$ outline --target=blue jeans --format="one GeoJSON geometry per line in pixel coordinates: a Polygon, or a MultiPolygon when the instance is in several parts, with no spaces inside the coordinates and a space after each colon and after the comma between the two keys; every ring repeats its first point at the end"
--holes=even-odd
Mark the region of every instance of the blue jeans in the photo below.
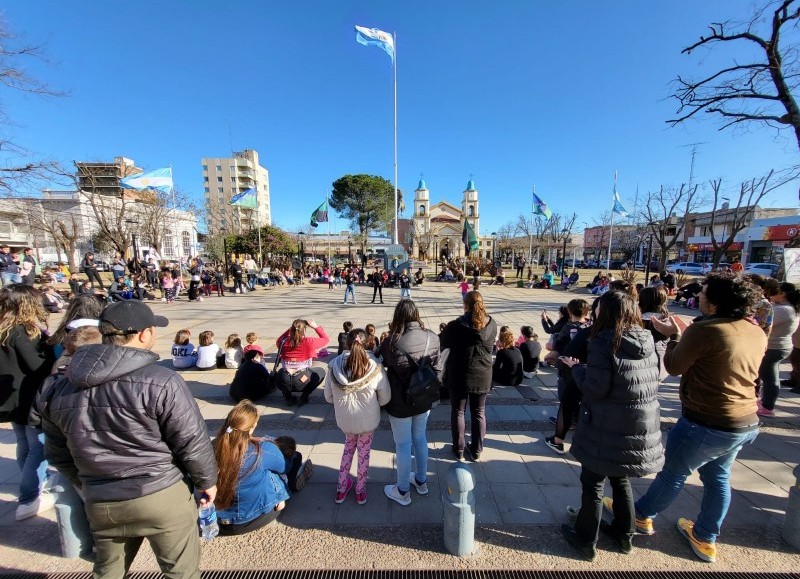
{"type": "Polygon", "coordinates": [[[773,410],[779,394],[780,385],[779,380],[779,367],[782,360],[789,356],[791,349],[782,350],[780,349],[767,349],[760,366],[759,371],[759,376],[762,380],[763,384],[762,404],[765,409],[773,410]]]}
{"type": "Polygon", "coordinates": [[[21,283],[22,281],[21,274],[15,273],[2,272],[0,275],[0,280],[2,280],[2,286],[4,286],[15,283],[21,283]]]}
{"type": "Polygon", "coordinates": [[[668,436],[665,455],[665,465],[642,498],[635,503],[635,509],[638,517],[653,517],[667,508],[680,492],[687,478],[694,470],[698,470],[704,489],[700,512],[694,525],[694,533],[700,540],[714,543],[719,533],[731,500],[730,483],[731,466],[743,445],[754,441],[759,432],[757,427],[744,432],[726,432],[705,427],[681,417],[668,436]]]}
{"type": "Polygon", "coordinates": [[[347,286],[346,286],[344,298],[343,303],[347,303],[348,294],[352,296],[352,303],[356,304],[356,300],[354,286],[349,285],[347,286]]]}
{"type": "Polygon", "coordinates": [[[401,299],[408,298],[406,299],[411,299],[411,295],[410,288],[401,288],[400,291],[400,295],[401,299]]]}
{"type": "Polygon", "coordinates": [[[430,411],[410,417],[398,418],[388,415],[396,448],[397,486],[399,491],[403,493],[408,492],[410,485],[409,481],[411,470],[412,444],[416,465],[416,470],[415,474],[417,481],[421,483],[426,482],[427,474],[428,451],[426,433],[427,422],[430,411]]]}
{"type": "Polygon", "coordinates": [[[44,435],[42,430],[31,426],[22,426],[12,422],[12,427],[17,439],[16,454],[16,459],[22,474],[20,484],[20,489],[18,501],[21,504],[29,504],[38,498],[42,483],[46,480],[48,464],[44,458],[44,435]]]}

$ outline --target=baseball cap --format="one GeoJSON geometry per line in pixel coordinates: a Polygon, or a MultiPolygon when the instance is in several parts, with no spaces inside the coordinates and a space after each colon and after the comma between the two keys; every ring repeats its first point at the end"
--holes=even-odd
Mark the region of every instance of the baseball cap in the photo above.
{"type": "Polygon", "coordinates": [[[155,315],[147,305],[137,300],[128,300],[111,304],[104,309],[100,316],[100,323],[108,323],[118,330],[110,333],[106,332],[105,335],[124,335],[137,333],[151,327],[165,327],[169,324],[167,318],[155,315]]]}

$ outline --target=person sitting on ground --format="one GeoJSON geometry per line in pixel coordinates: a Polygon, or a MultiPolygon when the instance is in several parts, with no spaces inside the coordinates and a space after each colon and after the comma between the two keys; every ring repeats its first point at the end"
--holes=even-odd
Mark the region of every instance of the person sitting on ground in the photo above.
{"type": "Polygon", "coordinates": [[[276,519],[280,511],[284,509],[292,488],[302,490],[313,471],[311,461],[302,462],[302,456],[291,448],[292,444],[281,444],[281,439],[257,438],[253,436],[259,417],[259,410],[250,400],[241,400],[228,414],[213,443],[215,457],[219,472],[215,502],[221,535],[239,535],[259,529],[276,519]]]}
{"type": "Polygon", "coordinates": [[[603,277],[603,275],[602,271],[598,271],[596,275],[593,279],[591,283],[587,284],[587,289],[592,289],[598,285],[600,281],[603,277]]]}
{"type": "Polygon", "coordinates": [[[343,324],[343,332],[339,333],[337,338],[338,344],[338,348],[337,355],[341,355],[347,348],[347,344],[348,334],[353,328],[353,323],[350,321],[345,321],[343,324]]]}
{"type": "Polygon", "coordinates": [[[61,296],[49,282],[42,284],[40,289],[42,293],[44,305],[45,309],[50,313],[60,313],[66,310],[67,304],[61,296]]]}
{"type": "Polygon", "coordinates": [[[569,284],[567,288],[567,289],[578,284],[580,280],[580,275],[577,270],[573,270],[569,277],[569,284]]]}
{"type": "Polygon", "coordinates": [[[219,345],[214,343],[214,335],[212,331],[207,330],[200,333],[199,338],[199,346],[197,349],[197,356],[195,364],[198,370],[212,370],[217,368],[219,364],[218,359],[220,356],[224,356],[224,352],[221,352],[219,345]]]}
{"type": "Polygon", "coordinates": [[[321,384],[325,376],[325,369],[312,366],[313,358],[321,348],[327,347],[329,338],[325,330],[312,319],[308,320],[296,319],[292,324],[276,341],[279,352],[278,358],[281,364],[276,377],[276,385],[281,391],[288,406],[296,405],[298,401],[292,393],[300,391],[299,404],[308,403],[310,394],[321,384]],[[317,337],[304,336],[307,326],[315,330],[317,337]]]}
{"type": "Polygon", "coordinates": [[[415,274],[414,279],[415,285],[422,285],[424,281],[424,275],[422,271],[422,270],[421,266],[415,274]]]}
{"type": "Polygon", "coordinates": [[[592,288],[591,293],[592,295],[596,295],[601,296],[609,291],[609,285],[610,281],[608,277],[604,276],[599,280],[597,285],[592,288]]]}
{"type": "Polygon", "coordinates": [[[651,287],[659,287],[665,285],[663,280],[656,274],[655,274],[650,277],[648,286],[651,287]]]}
{"type": "Polygon", "coordinates": [[[558,334],[563,326],[568,322],[570,318],[567,306],[560,306],[558,310],[559,314],[559,319],[554,323],[549,316],[546,310],[542,310],[541,319],[542,327],[547,334],[558,334]]]}
{"type": "Polygon", "coordinates": [[[539,362],[541,355],[542,346],[538,341],[538,336],[534,331],[533,327],[529,326],[522,326],[520,330],[522,340],[517,346],[522,356],[523,364],[523,376],[527,378],[531,378],[538,373],[539,362]]]}
{"type": "Polygon", "coordinates": [[[542,275],[542,289],[549,289],[553,286],[554,282],[554,277],[553,273],[548,271],[542,275]]]}
{"type": "Polygon", "coordinates": [[[229,389],[229,394],[232,399],[239,402],[245,399],[256,401],[261,399],[268,395],[271,391],[270,384],[270,375],[269,371],[262,363],[262,355],[257,349],[251,349],[246,353],[240,366],[239,366],[229,389]]]}
{"type": "Polygon", "coordinates": [[[194,345],[190,343],[191,330],[185,329],[181,329],[176,334],[172,350],[172,355],[173,367],[176,369],[185,369],[194,366],[197,359],[196,349],[194,345]]]}
{"type": "Polygon", "coordinates": [[[689,307],[689,301],[691,298],[693,306],[696,301],[698,296],[702,289],[702,285],[698,282],[694,281],[680,287],[676,292],[674,301],[675,305],[681,305],[680,300],[685,300],[686,304],[686,307],[689,307]]]}
{"type": "Polygon", "coordinates": [[[115,301],[123,301],[133,299],[133,293],[125,284],[125,280],[124,276],[120,276],[113,281],[108,290],[110,298],[115,301]]]}
{"type": "Polygon", "coordinates": [[[500,385],[507,386],[516,386],[522,383],[523,375],[523,359],[520,350],[514,347],[514,341],[513,334],[508,327],[504,327],[500,332],[499,339],[500,347],[497,352],[493,367],[492,377],[494,382],[500,385]]]}
{"type": "Polygon", "coordinates": [[[373,324],[367,324],[364,329],[365,329],[366,335],[364,342],[364,347],[369,353],[374,354],[379,346],[378,338],[375,325],[373,324]]]}
{"type": "Polygon", "coordinates": [[[225,367],[229,369],[238,369],[242,363],[244,354],[239,334],[234,333],[229,335],[224,346],[225,354],[225,367]]]}
{"type": "Polygon", "coordinates": [[[243,354],[245,354],[250,350],[257,346],[263,356],[263,349],[258,345],[259,337],[256,332],[248,332],[245,337],[246,343],[243,349],[243,354]]]}

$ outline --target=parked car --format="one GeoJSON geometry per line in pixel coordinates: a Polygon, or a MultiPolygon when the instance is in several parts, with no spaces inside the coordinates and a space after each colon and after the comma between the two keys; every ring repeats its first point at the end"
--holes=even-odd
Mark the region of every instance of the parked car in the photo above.
{"type": "Polygon", "coordinates": [[[627,262],[623,260],[612,260],[608,268],[610,270],[621,270],[627,267],[627,262]]]}
{"type": "Polygon", "coordinates": [[[769,277],[776,277],[780,267],[778,264],[770,263],[751,263],[746,266],[743,273],[754,274],[758,274],[769,277]]]}
{"type": "Polygon", "coordinates": [[[708,266],[704,264],[693,262],[680,262],[667,265],[667,271],[670,273],[682,274],[701,275],[707,274],[708,266]]]}

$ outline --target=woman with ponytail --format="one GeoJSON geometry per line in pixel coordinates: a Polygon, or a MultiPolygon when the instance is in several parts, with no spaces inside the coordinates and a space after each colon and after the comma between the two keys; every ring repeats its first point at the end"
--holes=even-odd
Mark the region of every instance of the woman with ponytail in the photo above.
{"type": "Polygon", "coordinates": [[[451,413],[452,451],[457,460],[463,460],[465,447],[469,452],[471,460],[478,461],[483,448],[483,442],[486,432],[485,407],[486,397],[492,387],[492,349],[497,333],[497,324],[486,312],[482,295],[477,291],[470,291],[464,299],[464,315],[448,324],[441,334],[441,348],[450,350],[445,373],[445,384],[450,391],[451,413]],[[465,443],[465,412],[468,401],[471,419],[471,442],[468,448],[465,443]]]}
{"type": "Polygon", "coordinates": [[[381,365],[377,363],[364,347],[365,331],[361,329],[354,329],[347,334],[347,350],[331,361],[324,385],[324,396],[327,401],[334,404],[337,426],[345,433],[345,442],[340,467],[335,500],[337,504],[343,503],[353,486],[350,470],[356,450],[358,455],[357,480],[355,486],[356,504],[363,505],[367,500],[366,487],[370,453],[374,432],[380,421],[380,407],[388,403],[391,395],[388,379],[381,365]]]}
{"type": "Polygon", "coordinates": [[[800,309],[800,292],[793,283],[784,282],[774,289],[765,289],[773,306],[773,319],[772,328],[768,338],[767,349],[759,369],[759,376],[763,383],[762,392],[762,397],[759,403],[757,414],[763,417],[774,417],[774,407],[779,394],[779,364],[792,352],[792,335],[798,327],[798,313],[800,309]]]}
{"type": "MultiPolygon", "coordinates": [[[[285,454],[300,456],[292,451],[281,450],[271,439],[255,438],[253,434],[258,423],[259,409],[249,400],[245,399],[239,402],[230,412],[218,432],[213,444],[216,461],[219,471],[215,503],[218,513],[221,534],[233,535],[246,533],[262,527],[272,521],[285,506],[285,502],[290,496],[290,488],[285,481],[284,473],[291,478],[294,461],[285,454]]],[[[310,462],[300,466],[294,486],[300,490],[311,473],[310,462]]]]}
{"type": "Polygon", "coordinates": [[[312,366],[313,360],[319,350],[329,344],[329,338],[324,329],[312,320],[296,319],[289,328],[277,339],[278,355],[281,365],[276,377],[276,386],[282,392],[287,405],[291,406],[298,403],[292,392],[300,392],[299,404],[308,403],[310,394],[322,383],[325,377],[325,371],[321,368],[312,366]],[[315,330],[317,337],[305,336],[307,326],[315,330]]]}

